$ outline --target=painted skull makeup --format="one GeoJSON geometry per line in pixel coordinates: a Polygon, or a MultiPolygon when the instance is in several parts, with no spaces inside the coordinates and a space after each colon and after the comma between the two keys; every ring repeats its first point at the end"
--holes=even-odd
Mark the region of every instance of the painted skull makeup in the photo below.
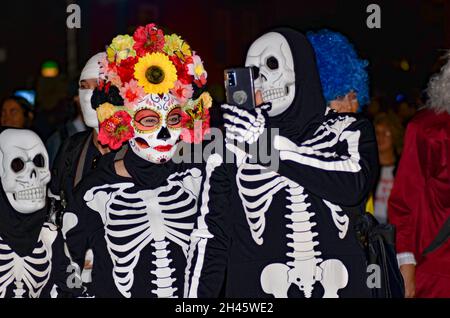
{"type": "Polygon", "coordinates": [[[264,103],[270,102],[272,107],[268,114],[272,117],[283,113],[293,102],[295,95],[295,81],[294,62],[292,52],[288,43],[284,36],[276,32],[270,32],[260,37],[253,43],[248,51],[245,66],[256,66],[259,70],[259,75],[255,82],[255,90],[261,91],[264,103]]]}
{"type": "Polygon", "coordinates": [[[170,94],[156,95],[158,94],[148,94],[134,107],[134,116],[132,122],[135,132],[135,136],[128,142],[136,155],[152,163],[161,164],[170,160],[175,154],[180,137],[181,131],[181,106],[178,105],[174,97],[170,94]]]}
{"type": "Polygon", "coordinates": [[[44,145],[39,137],[33,131],[25,130],[7,129],[0,134],[0,173],[2,186],[13,209],[20,213],[29,214],[39,210],[45,206],[46,190],[46,186],[50,180],[49,161],[47,152],[44,145]]]}

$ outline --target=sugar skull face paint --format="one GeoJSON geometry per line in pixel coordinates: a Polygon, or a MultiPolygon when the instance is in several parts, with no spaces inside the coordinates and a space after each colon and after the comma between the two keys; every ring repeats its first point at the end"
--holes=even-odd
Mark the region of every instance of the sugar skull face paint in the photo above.
{"type": "Polygon", "coordinates": [[[182,113],[181,106],[177,104],[175,98],[170,94],[156,95],[158,94],[148,94],[134,107],[134,115],[132,123],[135,130],[135,136],[129,142],[132,149],[138,156],[152,163],[160,164],[168,161],[174,156],[180,138],[182,113]]]}

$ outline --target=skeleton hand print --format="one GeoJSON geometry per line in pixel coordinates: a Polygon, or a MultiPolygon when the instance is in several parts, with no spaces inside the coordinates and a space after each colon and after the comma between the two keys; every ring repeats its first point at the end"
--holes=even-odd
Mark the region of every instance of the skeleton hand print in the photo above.
{"type": "Polygon", "coordinates": [[[244,110],[235,106],[231,106],[226,104],[221,106],[224,113],[224,117],[227,139],[231,140],[235,140],[238,142],[252,144],[258,141],[259,137],[263,134],[266,124],[266,118],[268,110],[272,107],[268,104],[263,105],[251,111],[244,110]]]}

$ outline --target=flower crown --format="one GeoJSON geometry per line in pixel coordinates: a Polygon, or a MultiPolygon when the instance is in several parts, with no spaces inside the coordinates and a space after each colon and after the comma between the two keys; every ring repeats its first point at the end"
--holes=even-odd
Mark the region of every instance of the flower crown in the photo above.
{"type": "Polygon", "coordinates": [[[207,73],[204,68],[202,60],[178,34],[165,35],[155,24],[148,24],[137,28],[133,35],[119,35],[115,37],[107,48],[105,58],[100,61],[100,83],[94,92],[92,99],[92,105],[96,109],[99,121],[99,142],[113,149],[118,149],[122,143],[134,137],[134,129],[131,124],[133,109],[143,97],[149,94],[165,94],[170,93],[183,108],[183,128],[181,137],[184,141],[198,143],[202,141],[204,136],[209,130],[209,109],[212,104],[212,100],[208,92],[204,91],[207,80],[207,73]]]}

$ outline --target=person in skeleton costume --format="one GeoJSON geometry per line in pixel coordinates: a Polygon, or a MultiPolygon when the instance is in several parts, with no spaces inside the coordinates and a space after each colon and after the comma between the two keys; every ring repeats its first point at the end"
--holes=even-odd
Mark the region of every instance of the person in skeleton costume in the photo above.
{"type": "Polygon", "coordinates": [[[200,215],[192,235],[187,269],[189,297],[217,297],[223,288],[226,297],[370,297],[371,293],[366,284],[366,258],[354,231],[354,217],[363,213],[366,197],[371,187],[377,160],[377,152],[373,128],[369,122],[355,114],[339,114],[326,111],[312,47],[303,35],[292,29],[275,29],[257,39],[248,50],[246,65],[259,68],[259,76],[255,82],[255,89],[261,93],[264,104],[251,112],[228,105],[223,105],[226,134],[226,149],[235,156],[235,164],[228,163],[218,154],[212,155],[207,163],[201,199],[200,215]],[[253,144],[261,139],[262,128],[279,128],[273,140],[273,147],[279,152],[280,160],[278,170],[268,168],[262,163],[252,161],[249,154],[236,145],[235,141],[253,144]]]}
{"type": "Polygon", "coordinates": [[[114,160],[98,168],[93,174],[82,180],[75,190],[75,198],[63,217],[63,230],[72,259],[82,266],[86,249],[92,248],[94,256],[92,290],[94,297],[178,297],[183,295],[186,258],[190,236],[197,214],[197,204],[203,172],[202,164],[178,163],[172,161],[180,142],[191,142],[193,120],[208,123],[208,109],[212,103],[209,94],[203,90],[206,83],[206,74],[200,57],[176,34],[166,35],[153,24],[137,28],[133,36],[121,35],[115,37],[107,50],[107,56],[102,63],[105,76],[91,98],[100,122],[98,140],[113,149],[119,149],[124,142],[128,142],[128,147],[123,147],[114,160]]]}
{"type": "Polygon", "coordinates": [[[46,187],[50,180],[49,161],[45,147],[40,138],[32,131],[23,129],[7,128],[0,131],[0,177],[1,181],[0,200],[0,297],[29,298],[47,297],[65,294],[65,296],[73,295],[78,296],[79,289],[69,287],[66,272],[70,263],[64,251],[64,242],[61,234],[53,224],[46,222],[46,187]]]}

